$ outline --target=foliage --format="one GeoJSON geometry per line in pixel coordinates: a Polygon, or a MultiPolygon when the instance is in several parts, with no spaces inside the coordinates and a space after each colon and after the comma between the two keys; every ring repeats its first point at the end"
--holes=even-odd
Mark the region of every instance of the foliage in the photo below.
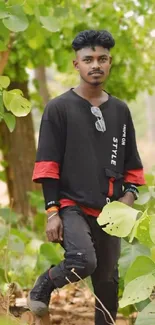
{"type": "Polygon", "coordinates": [[[4,317],[0,317],[0,325],[18,325],[19,324],[18,320],[14,319],[16,318],[13,319],[13,316],[11,320],[11,317],[3,316],[4,317]]]}
{"type": "Polygon", "coordinates": [[[18,117],[26,116],[29,113],[31,109],[31,105],[29,101],[25,98],[24,99],[23,94],[21,90],[17,89],[15,89],[8,91],[6,89],[9,85],[10,84],[10,80],[8,76],[0,76],[0,121],[4,120],[7,126],[11,133],[14,130],[16,121],[15,116],[18,117]]]}
{"type": "Polygon", "coordinates": [[[99,224],[104,226],[102,230],[109,234],[124,238],[122,242],[121,256],[119,261],[120,281],[120,297],[121,295],[120,304],[121,312],[127,312],[126,308],[132,305],[133,309],[140,311],[140,312],[136,321],[136,325],[145,324],[147,318],[148,316],[148,322],[146,323],[151,325],[155,323],[155,313],[151,313],[154,307],[154,301],[150,302],[153,295],[155,284],[155,185],[155,179],[154,175],[146,175],[147,185],[140,188],[140,195],[133,209],[119,202],[112,202],[104,207],[98,219],[99,224]],[[139,212],[141,210],[141,215],[139,212]]]}
{"type": "MultiPolygon", "coordinates": [[[[39,275],[52,265],[57,264],[62,259],[63,255],[63,250],[59,244],[54,244],[46,242],[45,233],[45,227],[46,217],[44,211],[44,207],[41,203],[34,218],[33,223],[27,225],[27,229],[25,226],[22,226],[22,221],[21,216],[14,213],[8,209],[0,209],[0,288],[3,292],[6,288],[6,283],[10,283],[14,282],[19,284],[20,286],[28,288],[32,287],[37,275],[39,275]]],[[[38,203],[42,201],[40,193],[33,193],[31,199],[34,203],[34,196],[35,198],[35,203],[38,197],[38,203]]]]}
{"type": "Polygon", "coordinates": [[[134,98],[139,90],[151,89],[151,87],[154,82],[154,63],[153,54],[154,40],[150,33],[154,28],[153,21],[155,5],[153,0],[125,1],[116,0],[116,1],[111,0],[106,3],[93,0],[84,4],[82,0],[77,1],[59,0],[54,1],[44,0],[29,0],[25,1],[21,0],[9,0],[5,2],[0,0],[0,51],[7,51],[9,46],[10,51],[8,63],[5,72],[13,80],[23,81],[28,78],[25,67],[33,68],[41,65],[48,66],[55,62],[59,71],[63,72],[70,71],[72,64],[73,54],[71,50],[71,44],[73,39],[78,32],[85,29],[107,29],[113,34],[116,41],[116,46],[113,51],[114,57],[110,80],[107,84],[107,90],[117,96],[129,100],[134,98]]]}

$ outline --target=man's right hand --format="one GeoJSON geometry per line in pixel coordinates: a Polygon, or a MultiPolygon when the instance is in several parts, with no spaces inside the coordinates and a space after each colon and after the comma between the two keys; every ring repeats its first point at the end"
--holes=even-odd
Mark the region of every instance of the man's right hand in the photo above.
{"type": "Polygon", "coordinates": [[[48,214],[48,218],[49,218],[47,222],[46,231],[47,237],[50,242],[61,243],[63,240],[63,226],[62,221],[58,213],[52,216],[52,212],[51,214],[48,214]]]}

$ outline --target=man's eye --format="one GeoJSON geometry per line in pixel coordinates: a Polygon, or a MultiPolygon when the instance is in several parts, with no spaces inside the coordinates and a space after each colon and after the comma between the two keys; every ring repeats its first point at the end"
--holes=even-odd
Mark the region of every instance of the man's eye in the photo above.
{"type": "Polygon", "coordinates": [[[102,62],[104,62],[108,59],[106,58],[101,58],[100,61],[102,62]]]}
{"type": "Polygon", "coordinates": [[[91,59],[84,59],[85,62],[90,63],[91,61],[91,59]]]}

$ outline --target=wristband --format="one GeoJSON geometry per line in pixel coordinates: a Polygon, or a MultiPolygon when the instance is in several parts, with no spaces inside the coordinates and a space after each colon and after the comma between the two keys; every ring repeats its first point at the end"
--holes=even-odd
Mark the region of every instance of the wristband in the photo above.
{"type": "Polygon", "coordinates": [[[51,201],[50,201],[47,203],[45,208],[46,210],[54,206],[54,207],[57,206],[55,207],[60,207],[60,202],[58,201],[53,201],[55,200],[51,201]]]}
{"type": "Polygon", "coordinates": [[[58,212],[59,210],[60,209],[56,206],[53,206],[49,208],[46,210],[47,213],[52,212],[58,212]]]}
{"type": "Polygon", "coordinates": [[[130,187],[132,188],[127,188],[124,192],[124,194],[128,192],[132,193],[134,196],[135,200],[137,200],[139,196],[139,193],[137,189],[138,188],[134,188],[130,187]]]}

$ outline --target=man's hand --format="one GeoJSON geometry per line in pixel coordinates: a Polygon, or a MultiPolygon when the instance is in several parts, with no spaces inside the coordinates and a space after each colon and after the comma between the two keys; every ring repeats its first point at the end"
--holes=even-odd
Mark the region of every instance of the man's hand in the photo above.
{"type": "Polygon", "coordinates": [[[62,242],[63,238],[63,228],[62,221],[58,213],[52,216],[52,213],[48,215],[49,220],[47,221],[46,232],[48,240],[51,242],[59,243],[62,242]]]}
{"type": "Polygon", "coordinates": [[[119,199],[118,201],[123,203],[131,207],[133,206],[135,198],[134,199],[134,194],[130,192],[126,192],[124,196],[119,199]]]}

